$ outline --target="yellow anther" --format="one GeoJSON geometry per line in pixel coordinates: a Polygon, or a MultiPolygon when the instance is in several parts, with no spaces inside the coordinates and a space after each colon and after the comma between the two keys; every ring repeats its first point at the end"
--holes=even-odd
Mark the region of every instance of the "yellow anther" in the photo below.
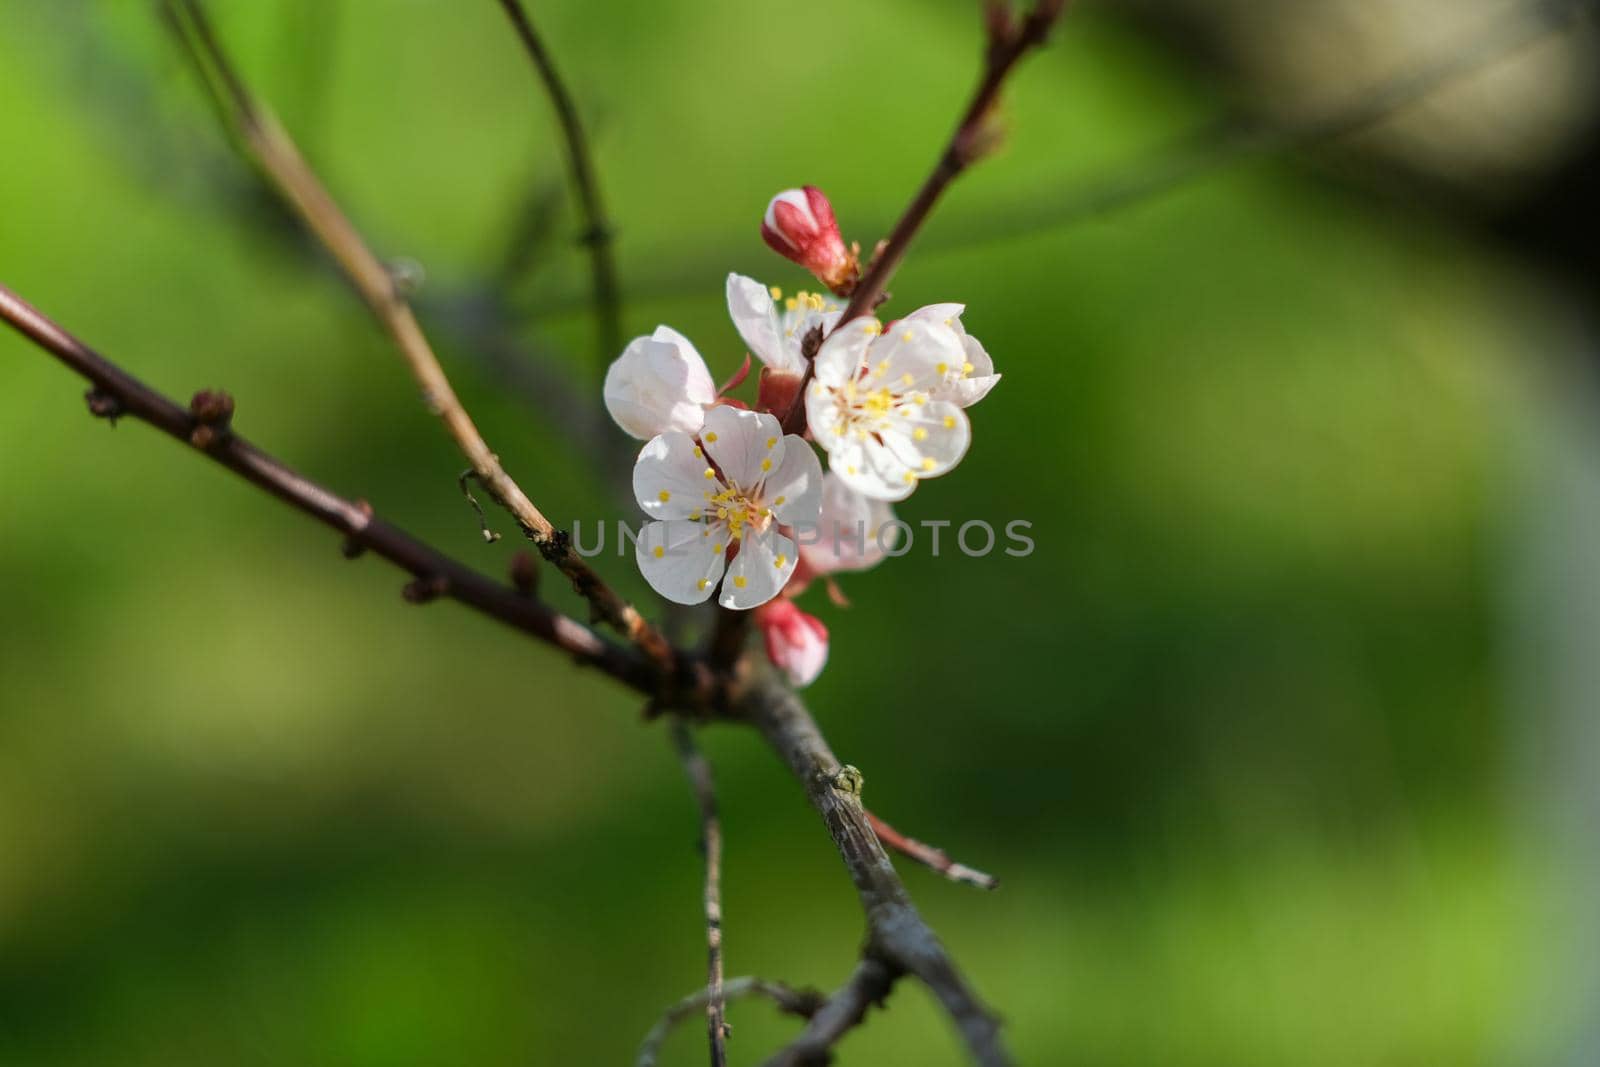
{"type": "Polygon", "coordinates": [[[794,297],[790,297],[785,302],[785,306],[786,310],[792,312],[796,310],[798,306],[798,300],[794,297]]]}
{"type": "Polygon", "coordinates": [[[772,462],[770,458],[764,458],[761,462],[761,470],[765,472],[772,470],[772,462]]]}
{"type": "Polygon", "coordinates": [[[931,458],[924,458],[921,464],[923,471],[932,471],[937,465],[935,461],[931,458]]]}
{"type": "Polygon", "coordinates": [[[927,432],[923,427],[918,427],[913,430],[913,440],[920,441],[925,440],[927,436],[927,432]]]}
{"type": "Polygon", "coordinates": [[[694,454],[696,458],[703,458],[703,451],[699,446],[695,446],[693,450],[694,454]]]}
{"type": "Polygon", "coordinates": [[[718,435],[714,432],[709,432],[704,435],[704,440],[708,443],[715,443],[718,439],[718,435]]]}
{"type": "Polygon", "coordinates": [[[916,482],[916,476],[913,472],[907,471],[903,476],[903,481],[909,484],[916,482]]]}
{"type": "Polygon", "coordinates": [[[715,554],[719,554],[723,552],[724,546],[720,544],[714,544],[711,551],[715,554]]]}
{"type": "Polygon", "coordinates": [[[665,503],[669,501],[671,495],[670,491],[664,489],[658,494],[660,502],[665,503]]]}
{"type": "Polygon", "coordinates": [[[772,501],[774,506],[781,506],[785,503],[786,497],[784,496],[779,496],[776,500],[772,501]]]}
{"type": "Polygon", "coordinates": [[[863,328],[865,333],[872,335],[876,335],[882,332],[882,325],[874,320],[864,324],[863,328]]]}
{"type": "Polygon", "coordinates": [[[953,416],[946,415],[943,420],[943,425],[945,429],[954,429],[956,425],[956,418],[953,416]]]}
{"type": "Polygon", "coordinates": [[[769,290],[771,297],[774,301],[781,299],[783,295],[780,287],[772,286],[769,290]]]}
{"type": "Polygon", "coordinates": [[[709,583],[708,579],[703,578],[698,580],[697,585],[697,589],[701,591],[705,590],[709,583]]]}
{"type": "Polygon", "coordinates": [[[775,568],[781,569],[786,565],[787,561],[786,555],[781,554],[775,557],[774,562],[775,568]]]}
{"type": "Polygon", "coordinates": [[[774,436],[775,437],[769,437],[766,442],[766,448],[770,449],[774,447],[777,442],[778,438],[774,436]]]}
{"type": "Polygon", "coordinates": [[[942,362],[936,365],[936,373],[942,376],[946,374],[949,368],[947,363],[942,362]]]}
{"type": "Polygon", "coordinates": [[[913,340],[914,336],[913,331],[907,330],[902,333],[901,338],[902,342],[909,342],[913,340]]]}
{"type": "Polygon", "coordinates": [[[739,575],[734,577],[733,581],[736,588],[742,589],[746,587],[747,583],[746,577],[742,575],[739,575]]]}
{"type": "Polygon", "coordinates": [[[888,374],[890,364],[888,360],[884,360],[879,363],[873,372],[875,376],[882,377],[888,374]]]}
{"type": "Polygon", "coordinates": [[[690,513],[688,517],[690,521],[699,521],[702,517],[702,511],[696,510],[690,513]]]}
{"type": "Polygon", "coordinates": [[[854,475],[858,474],[858,469],[854,466],[847,466],[847,473],[854,475]]]}
{"type": "Polygon", "coordinates": [[[902,382],[907,386],[914,384],[915,379],[913,375],[909,373],[902,374],[902,382]]]}
{"type": "Polygon", "coordinates": [[[653,554],[655,558],[659,559],[663,558],[665,554],[665,550],[663,546],[656,546],[653,550],[653,554]]]}
{"type": "Polygon", "coordinates": [[[964,362],[962,368],[963,375],[970,375],[974,369],[974,365],[970,362],[964,362]]]}
{"type": "Polygon", "coordinates": [[[708,480],[715,479],[715,472],[713,468],[707,467],[703,473],[703,477],[708,480]]]}

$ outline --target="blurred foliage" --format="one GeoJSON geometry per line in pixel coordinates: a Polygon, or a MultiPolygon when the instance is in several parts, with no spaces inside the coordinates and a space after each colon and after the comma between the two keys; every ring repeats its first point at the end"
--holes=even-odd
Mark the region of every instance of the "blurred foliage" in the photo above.
{"type": "MultiPolygon", "coordinates": [[[[1521,998],[1550,915],[1508,792],[1512,744],[1497,634],[1496,541],[1516,504],[1504,455],[1535,410],[1522,329],[1543,300],[1531,278],[1442,219],[1370,201],[1281,161],[1255,166],[1087,225],[977,249],[912,255],[895,286],[896,308],[960,298],[1007,379],[978,410],[971,456],[900,509],[906,520],[1031,520],[1038,551],[1027,559],[917,550],[847,584],[848,612],[808,597],[834,632],[832,664],[808,696],[839,753],[865,770],[869,803],[888,819],[1003,878],[989,897],[907,871],[919,901],[1033,1064],[1466,1064],[1564,1039],[1564,1008],[1530,1019],[1521,998]]],[[[0,1063],[46,1065],[623,1063],[661,1009],[702,980],[694,810],[668,746],[618,688],[454,606],[403,607],[392,570],[342,561],[329,535],[139,426],[85,419],[77,380],[7,333],[0,362],[0,1063]]],[[[239,428],[296,466],[491,572],[504,569],[511,543],[485,547],[453,481],[460,464],[357,302],[252,187],[146,4],[0,0],[0,278],[137,374],[175,395],[222,385],[239,397],[239,428]]],[[[541,5],[542,27],[592,121],[626,279],[710,248],[738,249],[727,266],[791,288],[804,281],[755,240],[754,223],[772,191],[806,180],[828,189],[843,221],[891,218],[932,160],[975,70],[977,25],[965,3],[821,0],[800,11],[723,0],[705,4],[541,5]]],[[[479,287],[525,197],[563,181],[549,112],[494,4],[411,0],[234,0],[213,5],[227,42],[380,250],[422,262],[436,303],[479,287]]],[[[1075,14],[1009,92],[1010,144],[956,187],[940,211],[969,231],[989,212],[1121,162],[1206,118],[1218,101],[1171,56],[1091,8],[1075,14]]],[[[725,807],[728,968],[828,988],[846,976],[862,929],[848,882],[794,785],[753,736],[708,731],[725,807]]],[[[556,519],[626,517],[597,482],[593,444],[563,439],[445,332],[435,331],[462,393],[509,467],[556,519]]],[[[840,1050],[844,1063],[957,1063],[958,1049],[924,993],[908,985],[840,1050]]],[[[639,295],[626,309],[631,332],[669,321],[695,339],[719,376],[742,355],[722,307],[720,270],[685,297],[639,295]]],[[[587,318],[572,308],[529,321],[521,335],[586,383],[599,375],[587,318]]],[[[732,1008],[734,1062],[755,1063],[794,1027],[762,1004],[732,1008]]],[[[524,296],[574,292],[582,252],[558,239],[537,256],[524,296]]],[[[687,1026],[670,1044],[674,1064],[701,1062],[699,1030],[687,1026]]],[[[625,559],[604,568],[641,600],[646,592],[625,559]]]]}

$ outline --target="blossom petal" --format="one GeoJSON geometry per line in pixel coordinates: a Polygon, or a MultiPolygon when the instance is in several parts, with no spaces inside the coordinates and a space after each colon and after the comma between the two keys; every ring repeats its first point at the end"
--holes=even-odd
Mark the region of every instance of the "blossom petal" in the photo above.
{"type": "Polygon", "coordinates": [[[763,503],[771,508],[778,521],[788,526],[812,526],[818,521],[824,479],[820,463],[811,447],[798,436],[790,435],[784,439],[784,449],[781,462],[767,476],[762,493],[763,503]]]}
{"type": "Polygon", "coordinates": [[[804,362],[799,354],[798,345],[785,345],[783,327],[778,310],[766,286],[746,276],[730,273],[725,286],[729,313],[739,334],[752,353],[767,366],[797,373],[804,372],[804,362]]]}
{"type": "Polygon", "coordinates": [[[603,391],[606,408],[622,430],[642,440],[667,431],[696,432],[703,419],[703,406],[713,401],[716,389],[702,358],[686,338],[667,327],[659,327],[654,337],[634,339],[607,370],[603,391]]]}
{"type": "Polygon", "coordinates": [[[966,358],[960,335],[941,321],[925,319],[907,319],[896,323],[874,342],[866,356],[870,382],[900,392],[910,390],[932,391],[942,384],[952,370],[959,372],[966,358]]]}
{"type": "Polygon", "coordinates": [[[910,466],[899,461],[881,445],[869,438],[863,441],[842,440],[837,447],[829,451],[829,469],[851,488],[868,497],[879,500],[896,501],[904,499],[915,490],[917,479],[910,466]]]}
{"type": "Polygon", "coordinates": [[[898,539],[898,527],[890,525],[895,516],[888,502],[868,497],[857,491],[832,472],[824,477],[817,528],[811,534],[800,538],[800,550],[808,566],[818,574],[864,570],[876,565],[898,539]]]}
{"type": "Polygon", "coordinates": [[[813,360],[815,380],[829,387],[839,387],[856,378],[871,345],[879,335],[881,327],[875,319],[863,316],[839,326],[823,342],[813,360]]]}
{"type": "Polygon", "coordinates": [[[700,439],[707,453],[721,469],[724,481],[745,490],[752,490],[772,471],[780,465],[784,452],[784,436],[779,421],[772,415],[721,405],[708,411],[700,439]]]}
{"type": "Polygon", "coordinates": [[[798,550],[792,540],[772,528],[762,533],[745,537],[740,543],[740,551],[728,567],[719,602],[723,607],[740,610],[753,608],[772,599],[782,590],[798,563],[798,550]]]}
{"type": "Polygon", "coordinates": [[[936,399],[952,401],[962,407],[969,407],[983,398],[1000,379],[1001,375],[994,373],[993,361],[979,340],[969,334],[962,333],[961,338],[965,355],[965,363],[961,368],[950,367],[943,383],[930,391],[930,395],[936,399]]]}
{"type": "Polygon", "coordinates": [[[641,573],[656,592],[672,602],[683,604],[699,604],[710,597],[725,569],[726,530],[718,525],[686,520],[648,522],[641,531],[636,546],[636,557],[641,573]]]}
{"type": "Polygon", "coordinates": [[[938,303],[921,307],[905,316],[906,320],[922,320],[938,322],[955,329],[959,332],[964,332],[960,326],[960,318],[965,309],[965,305],[958,303],[938,303]]]}
{"type": "Polygon", "coordinates": [[[922,405],[909,404],[900,408],[890,424],[881,434],[883,446],[919,478],[935,477],[950,470],[961,460],[970,444],[971,434],[970,423],[965,413],[958,405],[945,401],[930,401],[922,405]]]}
{"type": "Polygon", "coordinates": [[[723,485],[714,476],[708,480],[705,473],[710,470],[693,438],[682,432],[671,432],[659,435],[646,444],[637,457],[633,472],[633,488],[637,502],[647,514],[656,519],[685,519],[704,505],[706,490],[720,491],[723,485]]]}

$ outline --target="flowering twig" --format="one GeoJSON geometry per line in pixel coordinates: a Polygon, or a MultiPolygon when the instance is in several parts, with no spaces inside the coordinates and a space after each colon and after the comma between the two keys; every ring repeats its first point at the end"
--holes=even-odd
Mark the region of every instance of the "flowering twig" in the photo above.
{"type": "Polygon", "coordinates": [[[180,38],[202,76],[216,90],[242,142],[278,192],[328,250],[400,350],[422,390],[426,403],[441,419],[472,467],[479,482],[510,514],[547,559],[571,580],[576,591],[589,601],[595,616],[611,624],[669,672],[674,664],[672,649],[659,632],[597,576],[574,550],[566,533],[555,528],[500,464],[458,397],[408,303],[397,290],[393,277],[368,247],[270,112],[252,98],[221,47],[198,0],[167,0],[170,13],[181,7],[184,18],[173,18],[180,38]]]}
{"type": "Polygon", "coordinates": [[[193,447],[251,483],[344,535],[349,556],[371,551],[413,575],[416,580],[408,589],[413,600],[441,597],[453,599],[565,651],[643,693],[656,693],[663,681],[658,666],[629,648],[611,643],[582,624],[515,590],[488,578],[378,518],[361,502],[346,499],[297,473],[231,431],[231,401],[223,401],[225,394],[199,394],[189,409],[150,388],[82,342],[0,284],[0,318],[91,383],[90,411],[101,417],[133,417],[193,447]]]}
{"type": "Polygon", "coordinates": [[[999,882],[994,876],[952,860],[943,850],[902,834],[871,811],[867,811],[866,815],[878,839],[887,847],[908,857],[940,874],[949,880],[987,890],[997,889],[999,882]]]}
{"type": "Polygon", "coordinates": [[[681,718],[675,718],[671,728],[672,739],[700,810],[701,824],[701,842],[705,864],[703,899],[707,941],[708,976],[705,1005],[711,1066],[726,1067],[726,1028],[724,1012],[722,941],[722,918],[720,892],[722,841],[717,801],[711,767],[696,743],[689,725],[681,718]]]}
{"type": "MultiPolygon", "coordinates": [[[[1050,29],[1063,10],[1067,0],[1037,0],[1031,12],[1018,18],[1006,0],[986,0],[988,44],[983,72],[973,96],[933,168],[856,285],[835,329],[852,319],[871,313],[884,298],[887,284],[946,187],[993,145],[996,135],[991,123],[991,113],[1006,79],[1022,56],[1045,41],[1050,29]]],[[[800,387],[782,421],[786,432],[802,433],[805,423],[804,395],[813,370],[809,360],[800,387]]]]}
{"type": "MultiPolygon", "coordinates": [[[[815,990],[797,990],[783,983],[749,976],[728,979],[723,988],[723,1001],[728,1002],[758,996],[769,998],[782,1012],[810,1020],[825,1003],[823,996],[815,990]]],[[[706,1009],[709,998],[708,990],[700,989],[672,1006],[652,1028],[641,1043],[635,1067],[655,1067],[662,1047],[673,1028],[706,1009]]]]}

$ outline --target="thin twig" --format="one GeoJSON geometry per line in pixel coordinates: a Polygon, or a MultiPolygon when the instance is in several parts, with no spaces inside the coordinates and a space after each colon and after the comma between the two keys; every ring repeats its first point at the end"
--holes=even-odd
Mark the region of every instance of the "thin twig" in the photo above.
{"type": "MultiPolygon", "coordinates": [[[[1042,44],[1065,6],[1065,0],[1037,0],[1033,9],[1018,20],[1004,0],[991,0],[987,4],[989,44],[979,85],[935,165],[872,260],[833,329],[837,329],[852,319],[871,313],[885,297],[886,286],[945,189],[992,146],[996,135],[990,124],[990,116],[1004,82],[1017,63],[1030,50],[1042,44]]],[[[808,360],[801,384],[782,422],[785,432],[802,433],[805,427],[804,397],[815,365],[808,360]]]]}
{"type": "Polygon", "coordinates": [[[343,498],[297,473],[230,430],[202,423],[195,413],[149,387],[83,343],[0,284],[0,318],[91,383],[91,413],[134,417],[193,447],[256,486],[346,536],[348,555],[369,550],[415,576],[414,589],[457,601],[565,651],[643,693],[654,694],[663,683],[658,666],[633,650],[606,640],[582,624],[509,587],[493,581],[374,516],[364,504],[343,498]]]}
{"type": "Polygon", "coordinates": [[[182,7],[183,19],[174,19],[182,40],[202,77],[214,77],[224,94],[232,121],[262,171],[344,270],[345,274],[398,347],[422,390],[426,405],[441,418],[487,492],[508,511],[545,557],[571,580],[576,591],[590,602],[593,612],[637,644],[669,673],[674,665],[672,650],[661,634],[596,575],[573,548],[565,531],[557,530],[505,470],[460,401],[408,303],[397,290],[392,277],[335,202],[270,111],[252,98],[221,46],[198,0],[167,0],[182,7]]]}
{"type": "Polygon", "coordinates": [[[884,1001],[900,974],[899,969],[871,956],[863,959],[843,986],[827,998],[823,1006],[812,1015],[808,1024],[796,1038],[765,1062],[764,1067],[808,1067],[829,1062],[831,1049],[848,1031],[861,1023],[870,1007],[884,1001]]]}
{"type": "Polygon", "coordinates": [[[876,835],[885,846],[908,857],[940,874],[949,880],[987,890],[998,889],[999,881],[989,874],[954,861],[941,849],[904,835],[869,810],[866,815],[876,835]]]}
{"type": "MultiPolygon", "coordinates": [[[[771,999],[781,1012],[810,1020],[825,1003],[823,996],[815,990],[797,990],[783,983],[749,976],[731,978],[723,985],[723,1001],[728,1002],[759,996],[771,999]]],[[[709,1001],[709,991],[703,988],[674,1004],[652,1028],[641,1043],[635,1067],[655,1067],[662,1047],[673,1029],[691,1017],[704,1011],[709,1001]]]]}
{"type": "Polygon", "coordinates": [[[696,743],[689,725],[682,718],[674,718],[671,730],[673,742],[699,807],[701,819],[701,841],[705,862],[703,903],[707,942],[708,977],[705,1003],[711,1067],[726,1067],[726,1040],[728,1032],[724,1016],[722,940],[722,916],[720,894],[722,843],[720,823],[712,769],[696,743]]]}

